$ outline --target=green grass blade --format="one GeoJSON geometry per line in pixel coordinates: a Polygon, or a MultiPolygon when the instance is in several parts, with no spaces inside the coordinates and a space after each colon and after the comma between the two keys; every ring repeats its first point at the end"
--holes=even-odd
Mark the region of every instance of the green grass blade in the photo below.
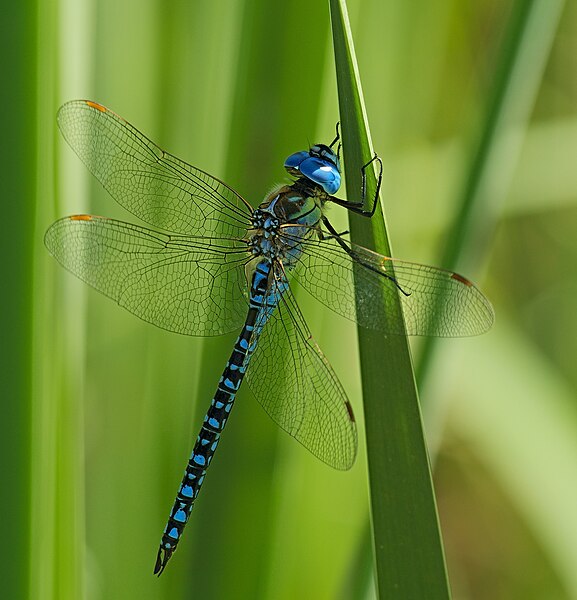
{"type": "Polygon", "coordinates": [[[36,160],[34,105],[37,90],[33,82],[36,71],[34,26],[37,7],[35,2],[28,1],[3,6],[0,34],[2,53],[6,58],[3,67],[3,106],[0,122],[2,141],[0,148],[0,159],[2,166],[2,222],[4,226],[0,241],[2,256],[3,291],[0,302],[0,376],[2,395],[2,418],[0,422],[0,448],[2,479],[2,490],[0,497],[3,542],[0,557],[2,565],[2,596],[8,598],[27,598],[29,593],[27,572],[30,565],[30,549],[29,545],[31,496],[30,433],[30,420],[32,397],[31,381],[32,349],[31,345],[33,290],[30,275],[33,266],[34,228],[34,198],[35,184],[33,176],[36,160]]]}
{"type": "MultiPolygon", "coordinates": [[[[449,592],[432,483],[408,341],[402,336],[386,337],[376,332],[358,329],[366,427],[367,449],[378,598],[449,598],[449,592]]],[[[347,193],[349,199],[358,199],[361,167],[371,158],[371,147],[345,0],[331,0],[330,4],[341,121],[348,176],[347,193]]],[[[383,217],[380,208],[372,220],[350,215],[351,238],[354,242],[388,255],[390,251],[383,217]]],[[[375,184],[374,173],[368,173],[368,197],[375,184]]],[[[400,304],[396,310],[401,314],[400,304]]],[[[374,309],[383,310],[383,306],[374,309]]]]}

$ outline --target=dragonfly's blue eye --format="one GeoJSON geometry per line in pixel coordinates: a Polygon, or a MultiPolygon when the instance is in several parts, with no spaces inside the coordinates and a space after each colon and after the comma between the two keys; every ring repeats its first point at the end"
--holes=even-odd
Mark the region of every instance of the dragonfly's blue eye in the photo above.
{"type": "Polygon", "coordinates": [[[299,176],[300,174],[299,170],[300,166],[304,160],[310,157],[310,153],[307,151],[301,151],[293,154],[288,157],[285,161],[284,165],[287,170],[290,174],[295,176],[299,176]]]}
{"type": "Polygon", "coordinates": [[[333,195],[338,191],[341,182],[340,165],[338,158],[327,146],[321,145],[314,145],[310,151],[301,151],[293,154],[288,157],[285,162],[285,167],[290,174],[297,177],[302,175],[322,187],[326,193],[333,195]]]}
{"type": "Polygon", "coordinates": [[[328,194],[332,195],[336,193],[340,187],[341,177],[339,170],[335,165],[325,160],[313,157],[310,157],[301,163],[300,168],[301,174],[321,186],[328,194]]]}

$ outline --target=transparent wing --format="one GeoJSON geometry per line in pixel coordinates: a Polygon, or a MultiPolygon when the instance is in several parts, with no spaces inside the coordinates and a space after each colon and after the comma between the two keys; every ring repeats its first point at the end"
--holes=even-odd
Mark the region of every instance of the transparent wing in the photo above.
{"type": "Polygon", "coordinates": [[[215,240],[163,234],[138,226],[102,217],[79,215],[57,220],[48,230],[45,236],[45,245],[61,264],[81,279],[112,299],[140,318],[157,326],[178,333],[196,336],[218,335],[238,328],[243,324],[247,312],[245,264],[249,259],[245,244],[232,240],[215,240]]]}
{"type": "Polygon", "coordinates": [[[472,282],[453,272],[429,266],[389,258],[348,242],[351,252],[347,254],[334,237],[323,239],[309,238],[303,242],[301,260],[294,270],[295,279],[312,295],[337,313],[366,327],[400,335],[405,332],[394,308],[397,294],[400,296],[407,334],[455,337],[476,335],[487,331],[493,323],[494,315],[491,304],[472,282]],[[375,311],[381,293],[388,309],[383,312],[375,311]]]}
{"type": "MultiPolygon", "coordinates": [[[[357,433],[351,406],[341,385],[322,352],[312,337],[289,289],[284,293],[276,310],[265,325],[257,346],[251,358],[247,374],[247,381],[256,398],[273,420],[318,458],[334,468],[345,470],[351,467],[355,459],[357,447],[357,433]]],[[[279,293],[272,289],[270,293],[279,293]]]]}
{"type": "Polygon", "coordinates": [[[64,137],[76,153],[117,202],[142,220],[162,229],[183,234],[232,237],[243,237],[250,222],[252,209],[244,199],[221,181],[165,152],[125,120],[99,104],[89,101],[77,100],[63,104],[58,113],[58,123],[64,137]]]}

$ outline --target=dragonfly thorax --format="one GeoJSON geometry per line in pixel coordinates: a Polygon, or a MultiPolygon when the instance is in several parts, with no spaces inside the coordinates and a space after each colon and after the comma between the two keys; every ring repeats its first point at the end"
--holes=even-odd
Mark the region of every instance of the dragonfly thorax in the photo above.
{"type": "Polygon", "coordinates": [[[252,218],[252,224],[255,229],[259,229],[269,235],[272,235],[276,233],[280,224],[279,218],[269,210],[264,210],[259,208],[254,211],[252,218]]]}
{"type": "Polygon", "coordinates": [[[271,261],[281,260],[286,267],[290,268],[298,258],[300,254],[299,246],[302,240],[310,235],[317,227],[322,215],[322,194],[308,195],[315,190],[303,189],[296,182],[291,186],[283,186],[272,191],[254,212],[252,218],[252,229],[248,238],[249,249],[253,256],[261,256],[271,261]]]}
{"type": "Polygon", "coordinates": [[[281,221],[274,213],[269,210],[259,208],[254,211],[252,218],[254,233],[249,237],[248,244],[251,253],[255,256],[263,256],[269,260],[273,260],[280,257],[281,252],[278,234],[281,221]]]}

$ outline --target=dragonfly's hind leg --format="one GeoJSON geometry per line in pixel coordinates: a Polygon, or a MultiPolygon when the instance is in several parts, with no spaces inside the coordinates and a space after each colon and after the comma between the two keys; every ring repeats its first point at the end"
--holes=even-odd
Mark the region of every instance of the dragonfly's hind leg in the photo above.
{"type": "Polygon", "coordinates": [[[350,233],[349,229],[337,233],[335,229],[333,234],[332,229],[333,231],[332,224],[328,234],[324,232],[319,228],[318,233],[318,237],[321,241],[331,239],[341,238],[350,233]]]}
{"type": "Polygon", "coordinates": [[[355,261],[361,264],[366,268],[375,272],[389,280],[396,286],[401,293],[407,297],[411,295],[410,293],[405,291],[394,277],[383,271],[384,270],[376,269],[374,266],[363,261],[361,256],[348,244],[334,228],[326,216],[322,216],[322,220],[330,235],[324,237],[327,239],[335,239],[344,251],[355,261]]]}

